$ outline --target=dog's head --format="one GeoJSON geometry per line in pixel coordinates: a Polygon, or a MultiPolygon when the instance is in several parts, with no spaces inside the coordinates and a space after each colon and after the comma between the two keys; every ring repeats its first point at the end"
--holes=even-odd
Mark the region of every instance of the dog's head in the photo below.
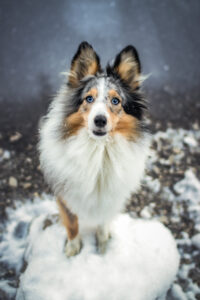
{"type": "Polygon", "coordinates": [[[100,60],[98,56],[91,46],[86,41],[80,44],[71,64],[71,68],[68,79],[68,87],[70,96],[67,114],[65,121],[65,126],[68,136],[77,134],[81,128],[85,127],[92,138],[97,139],[104,138],[110,135],[120,134],[124,136],[128,139],[133,139],[139,134],[140,123],[142,119],[145,106],[143,99],[139,90],[141,81],[141,67],[139,57],[136,49],[132,46],[128,46],[121,51],[116,57],[112,65],[107,65],[106,70],[102,70],[100,64],[100,60]]]}

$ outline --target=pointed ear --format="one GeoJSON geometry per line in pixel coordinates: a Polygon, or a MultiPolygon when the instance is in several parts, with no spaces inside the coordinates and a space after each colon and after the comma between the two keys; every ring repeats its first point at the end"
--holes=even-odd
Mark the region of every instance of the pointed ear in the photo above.
{"type": "Polygon", "coordinates": [[[115,61],[113,67],[113,71],[132,89],[130,90],[134,90],[140,87],[140,81],[141,67],[139,57],[137,51],[133,46],[130,45],[126,47],[116,56],[115,61]]]}
{"type": "Polygon", "coordinates": [[[69,87],[70,86],[74,88],[79,86],[81,80],[85,77],[89,75],[95,75],[101,69],[100,64],[100,60],[98,56],[94,50],[93,49],[91,45],[86,42],[82,42],[79,46],[77,51],[71,62],[71,68],[68,80],[69,87]]]}

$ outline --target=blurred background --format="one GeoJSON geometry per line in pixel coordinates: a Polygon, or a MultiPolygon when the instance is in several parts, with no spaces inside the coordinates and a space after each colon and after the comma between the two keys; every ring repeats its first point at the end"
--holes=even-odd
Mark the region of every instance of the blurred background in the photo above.
{"type": "Polygon", "coordinates": [[[151,75],[144,85],[144,89],[149,100],[152,117],[163,122],[170,122],[186,127],[190,127],[192,122],[199,117],[200,106],[199,102],[200,88],[199,82],[200,74],[200,40],[199,36],[200,4],[199,0],[166,0],[125,0],[96,1],[92,0],[80,1],[60,0],[38,1],[22,0],[18,1],[6,0],[0,0],[0,34],[1,38],[0,57],[0,122],[1,128],[9,130],[13,127],[29,133],[31,127],[37,123],[39,117],[45,110],[51,96],[55,94],[64,78],[59,74],[69,69],[71,59],[81,41],[86,40],[91,43],[100,56],[103,65],[113,58],[122,48],[129,44],[133,44],[139,51],[144,73],[151,75]]]}

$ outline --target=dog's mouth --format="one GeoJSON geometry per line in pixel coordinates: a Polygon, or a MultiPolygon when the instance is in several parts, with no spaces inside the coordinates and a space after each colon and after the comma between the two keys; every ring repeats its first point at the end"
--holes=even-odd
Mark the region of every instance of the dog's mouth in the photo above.
{"type": "Polygon", "coordinates": [[[107,134],[107,132],[105,131],[95,131],[97,130],[93,131],[93,134],[97,136],[103,136],[107,134]]]}

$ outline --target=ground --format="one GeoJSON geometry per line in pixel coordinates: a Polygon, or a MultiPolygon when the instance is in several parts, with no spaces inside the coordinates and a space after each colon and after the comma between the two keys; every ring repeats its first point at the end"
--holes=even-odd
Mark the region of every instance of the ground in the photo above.
{"type": "MultiPolygon", "coordinates": [[[[169,124],[164,125],[157,121],[153,125],[150,121],[150,125],[152,132],[152,151],[149,158],[146,177],[138,194],[132,196],[126,210],[134,217],[140,217],[149,219],[154,218],[158,219],[171,230],[177,242],[178,248],[181,255],[181,264],[180,271],[176,279],[176,283],[169,295],[169,299],[200,299],[200,271],[199,267],[200,263],[198,236],[200,229],[199,211],[196,207],[194,201],[198,201],[200,171],[198,167],[200,162],[200,152],[199,148],[200,136],[199,126],[196,122],[191,125],[191,130],[185,130],[178,128],[170,129],[171,125],[169,124]],[[191,195],[186,195],[188,190],[192,190],[191,195]],[[179,298],[174,297],[179,293],[179,298]],[[182,186],[186,187],[185,191],[182,186]],[[197,240],[196,244],[194,236],[197,240]],[[197,199],[194,199],[196,194],[197,199]]],[[[25,201],[50,192],[44,181],[40,168],[37,150],[37,125],[31,130],[23,131],[5,130],[0,133],[1,144],[0,153],[0,163],[1,167],[0,180],[0,206],[1,221],[0,229],[3,234],[6,226],[6,207],[15,207],[15,200],[25,201]]],[[[7,279],[12,287],[17,287],[19,278],[14,269],[8,268],[6,264],[2,263],[0,258],[0,279],[7,279]]],[[[3,289],[0,289],[0,299],[8,299],[3,289]]]]}

